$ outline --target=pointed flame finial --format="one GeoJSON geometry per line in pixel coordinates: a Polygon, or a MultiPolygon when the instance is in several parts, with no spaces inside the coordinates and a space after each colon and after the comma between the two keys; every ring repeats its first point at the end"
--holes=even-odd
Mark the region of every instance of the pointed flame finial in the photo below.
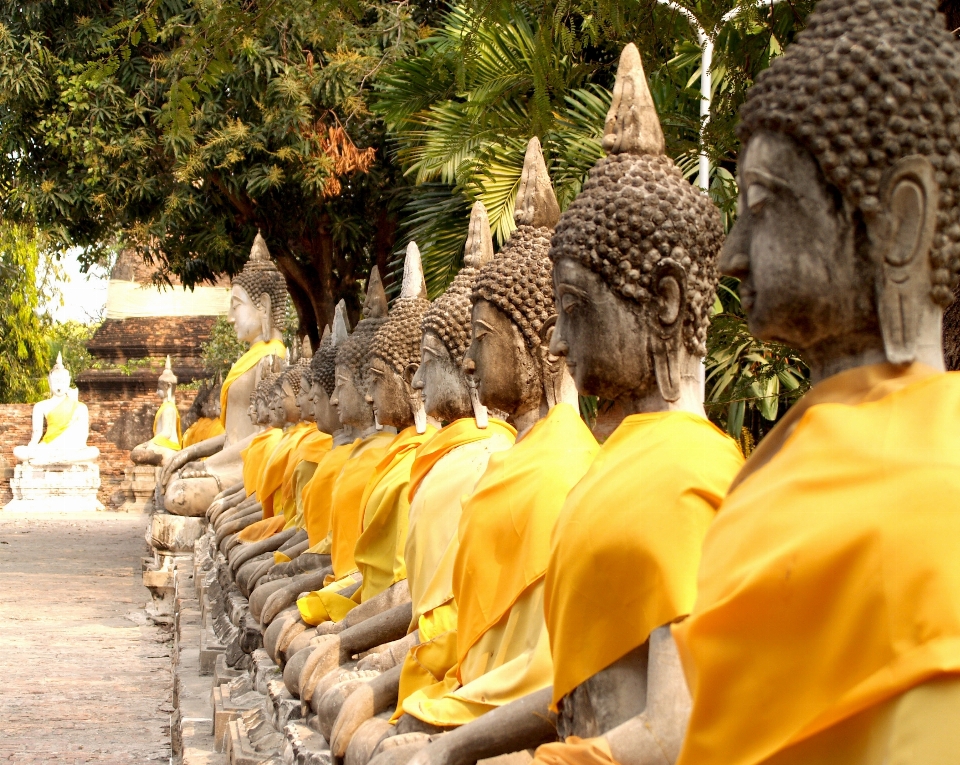
{"type": "Polygon", "coordinates": [[[405,260],[401,292],[398,298],[403,299],[421,298],[427,299],[427,291],[420,252],[415,242],[411,241],[407,246],[405,260]]]}
{"type": "Polygon", "coordinates": [[[521,177],[520,186],[515,206],[514,219],[517,225],[527,225],[538,227],[553,228],[559,220],[560,210],[547,170],[539,139],[533,136],[528,143],[521,177]]]}
{"type": "Polygon", "coordinates": [[[174,374],[172,370],[171,359],[170,355],[168,354],[165,360],[165,366],[159,378],[159,382],[170,383],[168,384],[177,385],[178,379],[174,374]]]}
{"type": "Polygon", "coordinates": [[[388,311],[388,303],[386,293],[382,283],[378,268],[374,266],[370,274],[368,282],[366,295],[362,309],[363,318],[386,318],[388,311]]]}
{"type": "Polygon", "coordinates": [[[349,322],[347,317],[345,301],[341,298],[336,307],[333,328],[333,345],[337,346],[341,344],[348,338],[350,331],[349,322]]]}
{"type": "Polygon", "coordinates": [[[57,369],[60,370],[64,369],[62,358],[62,352],[58,352],[58,354],[55,365],[54,365],[53,369],[57,369]]]}
{"type": "Polygon", "coordinates": [[[469,231],[464,253],[464,266],[478,269],[485,263],[492,259],[494,255],[492,237],[489,220],[485,206],[478,200],[473,206],[469,226],[469,231]]]}
{"type": "Polygon", "coordinates": [[[332,342],[331,334],[332,334],[331,326],[328,324],[324,326],[324,330],[322,334],[320,343],[323,345],[327,343],[328,341],[332,342]]]}
{"type": "Polygon", "coordinates": [[[624,49],[621,55],[614,88],[612,104],[606,118],[602,146],[608,154],[630,153],[641,155],[661,155],[665,153],[665,140],[654,102],[647,83],[639,51],[634,43],[630,43],[624,49]]]}
{"type": "Polygon", "coordinates": [[[308,361],[312,359],[313,353],[312,344],[309,335],[304,335],[301,345],[301,355],[300,353],[301,360],[308,361]]]}
{"type": "Polygon", "coordinates": [[[270,262],[271,258],[264,238],[258,228],[258,232],[252,245],[250,254],[249,261],[256,262],[270,262]]]}

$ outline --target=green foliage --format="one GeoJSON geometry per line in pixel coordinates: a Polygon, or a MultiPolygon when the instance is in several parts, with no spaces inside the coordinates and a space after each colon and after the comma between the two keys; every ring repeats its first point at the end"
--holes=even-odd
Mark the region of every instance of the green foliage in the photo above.
{"type": "Polygon", "coordinates": [[[88,261],[103,257],[109,242],[133,248],[190,285],[242,267],[257,229],[261,229],[290,286],[303,327],[315,334],[317,322],[331,321],[335,302],[343,296],[356,308],[357,280],[392,251],[395,220],[387,189],[399,182],[389,162],[384,161],[382,125],[371,115],[365,102],[379,69],[409,52],[420,31],[411,4],[376,0],[276,0],[259,6],[242,0],[70,0],[54,3],[0,3],[0,215],[35,224],[63,247],[82,245],[88,261]]]}
{"type": "Polygon", "coordinates": [[[28,227],[0,224],[0,403],[34,402],[41,399],[46,389],[45,377],[49,369],[46,339],[49,318],[38,313],[47,296],[42,290],[44,262],[51,257],[42,247],[41,241],[28,227]]]}
{"type": "Polygon", "coordinates": [[[214,324],[210,341],[202,346],[202,357],[205,368],[212,375],[224,378],[232,365],[245,352],[246,347],[237,337],[232,326],[225,317],[219,317],[214,324]]]}
{"type": "Polygon", "coordinates": [[[84,371],[94,366],[93,358],[86,347],[86,342],[90,340],[98,328],[100,323],[86,324],[76,321],[69,321],[51,324],[47,337],[47,368],[52,367],[56,360],[58,354],[62,354],[63,364],[70,372],[74,381],[84,371]]]}
{"type": "Polygon", "coordinates": [[[736,280],[723,278],[708,337],[708,352],[706,360],[706,406],[710,418],[726,429],[731,436],[739,439],[745,427],[757,441],[772,425],[810,386],[808,369],[796,352],[781,344],[763,342],[750,335],[735,288],[736,280]]]}

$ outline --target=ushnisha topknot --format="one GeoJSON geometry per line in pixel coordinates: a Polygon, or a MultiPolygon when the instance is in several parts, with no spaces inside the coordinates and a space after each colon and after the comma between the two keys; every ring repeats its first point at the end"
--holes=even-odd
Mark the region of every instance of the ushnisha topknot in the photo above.
{"type": "Polygon", "coordinates": [[[302,385],[302,371],[305,367],[299,360],[297,363],[286,367],[279,375],[275,382],[277,389],[280,389],[284,383],[288,383],[294,395],[299,395],[302,385]]]}
{"type": "Polygon", "coordinates": [[[377,331],[373,341],[372,354],[382,360],[401,376],[410,365],[420,362],[421,325],[424,314],[430,305],[426,297],[427,292],[419,249],[414,242],[410,242],[407,248],[401,293],[393,305],[386,319],[377,331]]]}
{"type": "Polygon", "coordinates": [[[264,311],[264,306],[261,302],[261,294],[269,294],[271,306],[270,310],[274,328],[282,330],[286,321],[288,294],[285,279],[272,261],[264,239],[258,231],[254,241],[249,258],[242,271],[233,278],[233,284],[241,286],[260,309],[264,311]]]}
{"type": "Polygon", "coordinates": [[[837,188],[853,209],[869,217],[880,209],[880,188],[884,173],[903,157],[922,154],[931,162],[940,191],[939,214],[930,255],[933,267],[932,298],[942,306],[949,305],[960,270],[960,73],[960,49],[938,13],[936,0],[821,0],[811,14],[805,31],[758,79],[741,111],[739,134],[744,144],[758,131],[768,131],[791,137],[814,156],[829,183],[837,188]]]}
{"type": "Polygon", "coordinates": [[[663,139],[658,121],[652,138],[645,138],[635,126],[651,132],[656,118],[637,48],[631,43],[623,51],[618,70],[614,101],[607,119],[604,146],[615,152],[595,163],[580,194],[562,216],[554,233],[550,256],[554,262],[566,257],[596,272],[618,295],[642,306],[651,299],[656,267],[669,259],[680,265],[686,274],[686,302],[682,310],[684,344],[692,354],[702,356],[706,354],[706,334],[718,280],[716,264],[724,240],[720,213],[708,197],[685,180],[671,159],[663,154],[663,139]]]}
{"type": "Polygon", "coordinates": [[[158,383],[165,383],[173,385],[177,385],[178,379],[172,371],[171,358],[168,354],[166,357],[164,370],[159,377],[158,383]]]}
{"type": "Polygon", "coordinates": [[[280,373],[268,372],[262,376],[253,393],[252,399],[255,403],[257,400],[268,401],[272,398],[275,387],[280,378],[280,373]]]}
{"type": "Polygon", "coordinates": [[[423,331],[432,331],[444,344],[455,361],[461,363],[469,345],[471,330],[471,296],[474,282],[478,276],[480,267],[493,259],[493,243],[487,212],[482,202],[476,201],[472,210],[467,241],[464,253],[464,265],[442,295],[432,302],[423,319],[423,331]]]}
{"type": "Polygon", "coordinates": [[[473,286],[472,300],[485,299],[510,317],[520,331],[529,348],[534,351],[542,344],[541,331],[551,317],[555,314],[551,268],[548,256],[551,233],[559,217],[559,207],[551,185],[538,138],[533,137],[528,144],[515,211],[515,221],[518,225],[496,257],[481,267],[473,286]]]}
{"type": "Polygon", "coordinates": [[[334,325],[329,334],[325,332],[319,348],[311,361],[311,372],[313,376],[313,381],[321,384],[328,396],[332,396],[335,386],[335,371],[337,348],[349,335],[349,329],[345,301],[340,299],[335,309],[334,325]]]}
{"type": "Polygon", "coordinates": [[[365,317],[358,323],[354,331],[342,343],[337,345],[336,364],[348,369],[360,391],[366,393],[369,382],[373,340],[377,331],[386,319],[387,311],[387,301],[377,267],[374,265],[368,284],[368,289],[364,304],[365,317]]]}

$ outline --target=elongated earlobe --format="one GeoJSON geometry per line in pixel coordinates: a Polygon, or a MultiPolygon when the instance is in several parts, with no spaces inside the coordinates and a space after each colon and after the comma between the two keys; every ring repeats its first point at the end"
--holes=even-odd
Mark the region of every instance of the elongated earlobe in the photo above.
{"type": "Polygon", "coordinates": [[[685,299],[686,274],[682,266],[672,259],[665,259],[658,265],[656,277],[657,291],[655,298],[655,328],[650,339],[650,351],[652,355],[657,378],[658,387],[664,400],[672,403],[679,400],[681,395],[681,372],[679,364],[679,350],[682,340],[681,336],[682,326],[681,314],[685,299]]]}
{"type": "Polygon", "coordinates": [[[886,356],[890,362],[901,364],[916,361],[924,315],[932,308],[930,251],[936,227],[939,191],[931,164],[926,157],[914,156],[900,160],[890,171],[882,186],[881,211],[868,225],[872,257],[878,268],[877,307],[886,356]]]}

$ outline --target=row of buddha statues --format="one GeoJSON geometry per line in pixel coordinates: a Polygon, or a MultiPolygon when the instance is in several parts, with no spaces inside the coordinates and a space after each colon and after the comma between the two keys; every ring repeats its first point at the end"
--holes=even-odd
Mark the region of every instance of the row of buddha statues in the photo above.
{"type": "Polygon", "coordinates": [[[283,364],[284,281],[259,234],[246,267],[233,282],[229,320],[250,349],[223,380],[221,433],[162,458],[166,511],[208,519],[221,583],[246,600],[253,632],[336,760],[351,765],[458,765],[527,750],[538,763],[740,765],[956,763],[960,749],[960,527],[957,431],[960,379],[943,371],[940,322],[960,272],[960,54],[932,0],[821,0],[798,39],[758,78],[741,113],[740,216],[725,239],[718,209],[670,161],[638,51],[629,44],[622,53],[600,158],[570,208],[561,214],[537,139],[529,141],[515,209],[516,229],[496,254],[484,206],[474,205],[462,268],[443,295],[428,301],[418,250],[408,247],[400,295],[389,305],[376,269],[369,280],[361,319],[351,331],[343,303],[315,352],[283,364]],[[797,348],[809,365],[813,386],[745,461],[736,444],[704,416],[702,362],[720,272],[736,277],[752,334],[797,348]],[[578,393],[616,402],[626,417],[601,445],[578,414],[578,393]]]}

